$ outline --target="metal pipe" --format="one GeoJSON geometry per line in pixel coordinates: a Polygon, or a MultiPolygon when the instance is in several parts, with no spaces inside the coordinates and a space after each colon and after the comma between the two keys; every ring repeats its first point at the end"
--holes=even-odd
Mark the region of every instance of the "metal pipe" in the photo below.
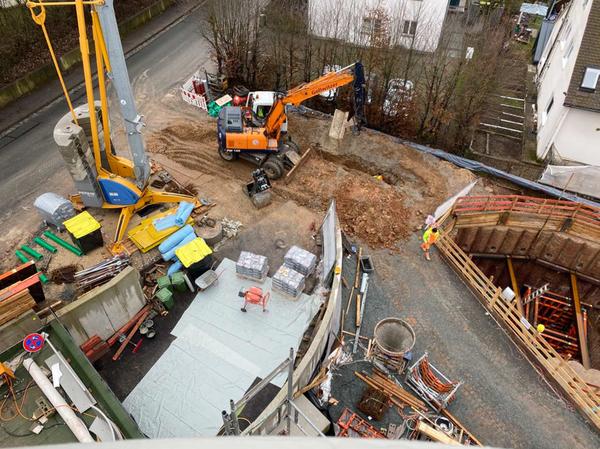
{"type": "Polygon", "coordinates": [[[237,414],[235,409],[235,405],[233,400],[230,400],[230,407],[231,411],[230,418],[231,426],[234,435],[239,436],[241,433],[238,419],[237,414]]]}
{"type": "Polygon", "coordinates": [[[23,361],[23,365],[27,370],[33,379],[72,432],[79,442],[93,442],[95,441],[89,432],[85,424],[75,413],[67,403],[60,393],[56,390],[48,378],[44,374],[40,368],[33,359],[29,358],[23,361]]]}
{"type": "MultiPolygon", "coordinates": [[[[367,296],[369,282],[368,281],[368,274],[364,282],[364,292],[362,297],[362,301],[360,307],[360,324],[356,330],[352,353],[355,354],[358,348],[358,343],[360,338],[360,334],[363,318],[364,316],[365,304],[367,296]]],[[[361,285],[361,290],[363,287],[361,285]]]]}
{"type": "Polygon", "coordinates": [[[289,369],[287,383],[287,396],[286,425],[287,435],[291,437],[292,404],[293,398],[293,383],[294,361],[294,352],[293,348],[290,348],[289,363],[289,369]]]}

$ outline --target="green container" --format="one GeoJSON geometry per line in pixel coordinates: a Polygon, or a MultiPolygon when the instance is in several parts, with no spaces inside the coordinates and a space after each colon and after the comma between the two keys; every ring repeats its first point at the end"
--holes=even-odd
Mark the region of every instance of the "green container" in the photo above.
{"type": "Polygon", "coordinates": [[[167,289],[172,290],[172,286],[170,277],[167,275],[168,276],[163,276],[159,278],[158,277],[157,284],[159,289],[167,289]]]}
{"type": "Polygon", "coordinates": [[[182,292],[186,290],[187,289],[187,285],[185,281],[184,274],[183,272],[179,271],[174,273],[171,276],[171,282],[173,287],[175,291],[182,292]]]}
{"type": "Polygon", "coordinates": [[[173,295],[171,291],[167,288],[161,288],[156,294],[156,296],[163,305],[168,310],[172,309],[174,305],[173,295]]]}

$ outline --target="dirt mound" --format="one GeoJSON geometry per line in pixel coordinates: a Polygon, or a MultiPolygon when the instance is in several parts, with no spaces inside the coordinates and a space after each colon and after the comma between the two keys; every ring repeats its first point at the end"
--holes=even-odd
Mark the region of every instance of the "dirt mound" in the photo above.
{"type": "Polygon", "coordinates": [[[352,177],[339,186],[339,192],[335,195],[338,214],[344,231],[359,238],[373,248],[383,247],[394,248],[397,242],[407,237],[410,233],[409,220],[410,214],[404,206],[404,200],[395,188],[387,185],[381,181],[352,177]]]}
{"type": "Polygon", "coordinates": [[[275,187],[276,192],[285,198],[291,199],[304,206],[321,210],[325,209],[333,197],[336,201],[337,210],[343,230],[349,235],[362,241],[374,248],[395,248],[396,243],[408,236],[412,227],[410,223],[410,215],[404,204],[404,198],[397,188],[380,181],[361,171],[349,169],[314,155],[299,171],[297,175],[287,187],[279,183],[275,187]]]}

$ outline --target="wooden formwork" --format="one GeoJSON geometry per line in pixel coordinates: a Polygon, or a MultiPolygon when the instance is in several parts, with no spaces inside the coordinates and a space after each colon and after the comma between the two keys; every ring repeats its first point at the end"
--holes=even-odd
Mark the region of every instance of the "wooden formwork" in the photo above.
{"type": "Polygon", "coordinates": [[[567,399],[594,425],[596,429],[600,431],[600,395],[587,384],[519,312],[515,304],[511,302],[506,302],[501,296],[501,288],[495,285],[477,266],[473,261],[453,240],[449,234],[455,223],[455,219],[449,219],[449,213],[448,218],[443,225],[442,237],[437,241],[437,247],[450,266],[457,272],[486,308],[509,332],[516,344],[525,349],[531,361],[541,368],[551,382],[559,387],[567,399]]]}

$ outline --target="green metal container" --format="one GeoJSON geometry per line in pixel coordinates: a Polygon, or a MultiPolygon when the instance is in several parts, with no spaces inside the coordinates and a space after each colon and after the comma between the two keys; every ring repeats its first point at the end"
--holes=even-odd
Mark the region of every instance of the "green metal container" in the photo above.
{"type": "Polygon", "coordinates": [[[161,288],[156,294],[156,296],[163,305],[168,310],[172,309],[174,305],[173,295],[171,291],[167,288],[161,288]]]}
{"type": "Polygon", "coordinates": [[[167,289],[172,290],[172,286],[170,277],[168,275],[158,278],[157,283],[159,289],[167,289]]]}
{"type": "Polygon", "coordinates": [[[171,276],[171,282],[173,287],[175,291],[182,292],[186,290],[187,290],[187,285],[185,281],[184,274],[183,272],[179,271],[174,273],[171,276]]]}

